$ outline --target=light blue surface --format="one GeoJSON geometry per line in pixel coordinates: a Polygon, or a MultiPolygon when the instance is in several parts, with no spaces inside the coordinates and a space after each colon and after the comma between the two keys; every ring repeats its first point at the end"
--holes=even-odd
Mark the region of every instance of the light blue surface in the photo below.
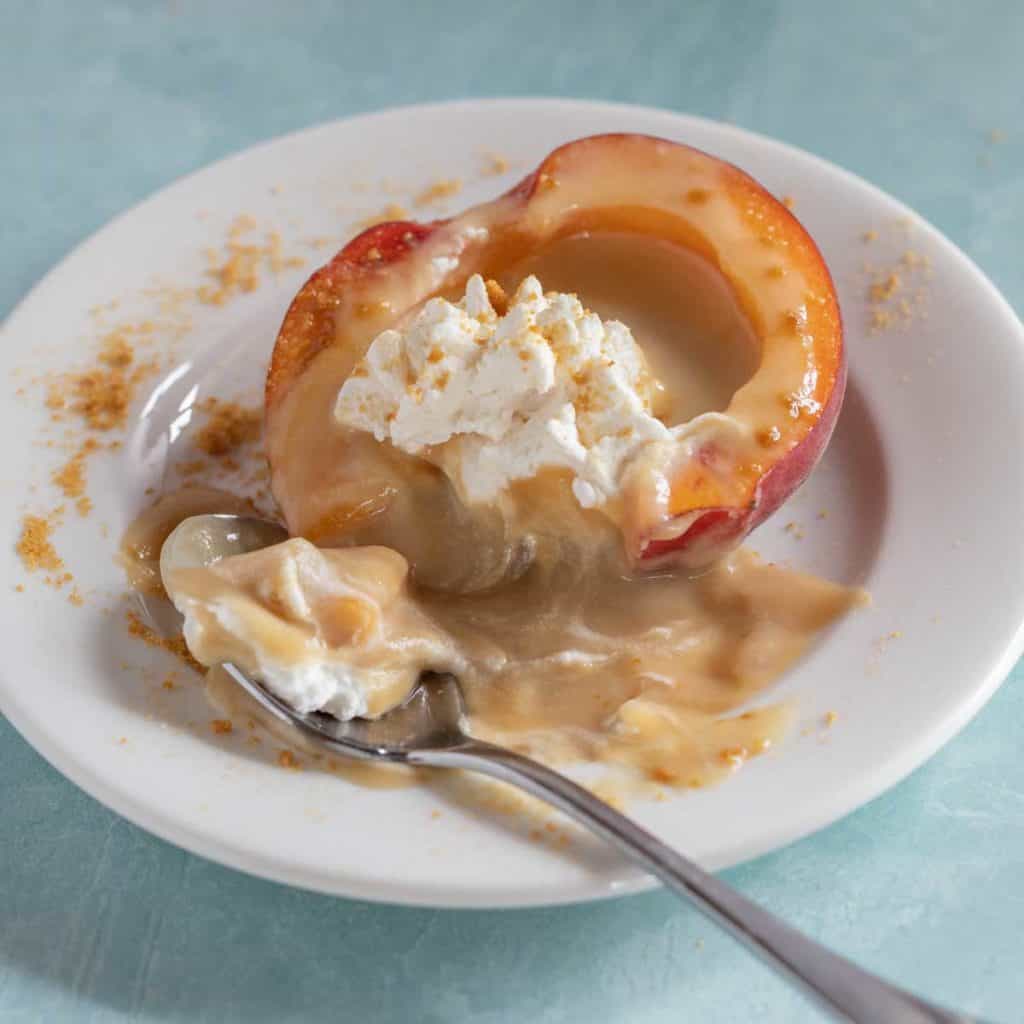
{"type": "MultiPolygon", "coordinates": [[[[1024,6],[1017,2],[823,3],[819,0],[646,1],[637,15],[621,0],[507,0],[505,4],[284,2],[7,2],[0,9],[0,313],[5,314],[54,261],[118,211],[183,173],[258,140],[325,119],[405,102],[477,95],[556,94],[640,102],[728,120],[802,146],[861,174],[917,208],[977,260],[1019,311],[1024,307],[1024,130],[1020,126],[1024,57],[1024,6]]],[[[494,913],[403,910],[316,896],[248,878],[181,852],[118,819],[66,782],[0,721],[0,1021],[206,1021],[619,1022],[795,1022],[818,1019],[795,995],[688,909],[661,892],[585,907],[494,913]]],[[[1024,1003],[1024,671],[1015,675],[963,735],[895,791],[824,833],[727,875],[744,891],[847,955],[933,997],[1000,1021],[1020,1020],[1024,1003]]]]}

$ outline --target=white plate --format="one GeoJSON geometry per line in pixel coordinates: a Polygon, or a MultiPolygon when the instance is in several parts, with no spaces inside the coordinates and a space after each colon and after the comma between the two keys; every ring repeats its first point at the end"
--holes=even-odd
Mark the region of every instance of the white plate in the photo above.
{"type": "MultiPolygon", "coordinates": [[[[286,772],[238,736],[214,737],[198,686],[160,697],[158,679],[173,662],[125,634],[122,579],[113,558],[119,533],[142,503],[144,488],[161,480],[167,426],[193,382],[203,389],[255,388],[283,310],[307,270],[294,269],[225,307],[191,307],[194,329],[181,343],[179,376],[157,391],[122,452],[95,461],[90,484],[98,508],[86,520],[70,515],[57,540],[88,601],[81,609],[24,573],[12,549],[23,512],[56,504],[48,477],[57,456],[32,444],[47,420],[36,390],[18,398],[11,392],[33,371],[71,367],[96,331],[88,310],[116,296],[142,320],[156,300],[140,294],[154,280],[195,281],[202,247],[223,242],[226,225],[241,212],[282,231],[288,252],[313,235],[344,237],[358,217],[408,199],[387,189],[420,189],[440,176],[465,179],[456,207],[496,194],[555,146],[570,138],[606,131],[649,132],[695,145],[741,165],[779,195],[790,195],[830,264],[841,295],[851,360],[850,388],[839,429],[824,461],[800,495],[754,537],[762,553],[870,589],[875,606],[845,619],[775,690],[798,699],[801,723],[788,743],[718,787],[632,808],[643,824],[711,868],[720,868],[764,853],[834,821],[900,780],[954,735],[991,695],[1022,650],[1024,535],[1018,520],[1024,504],[1024,337],[1013,312],[973,264],[948,241],[890,197],[820,159],[735,128],[657,110],[562,100],[501,100],[405,108],[317,127],[249,150],[178,182],[108,225],[51,272],[8,320],[0,356],[6,372],[22,368],[0,404],[0,429],[5,440],[4,587],[0,597],[5,649],[0,676],[0,706],[23,735],[68,778],[133,822],[190,850],[249,872],[313,889],[393,902],[485,906],[568,902],[641,889],[651,882],[591,841],[532,842],[519,816],[487,814],[435,789],[370,790],[316,771],[286,772]],[[908,247],[929,257],[932,270],[904,272],[904,295],[924,287],[922,305],[903,327],[871,335],[864,260],[891,266],[908,247]],[[478,173],[485,150],[507,157],[512,167],[501,177],[478,173]],[[149,682],[119,666],[125,661],[152,667],[149,682]],[[840,716],[831,730],[820,723],[827,710],[840,716]]],[[[304,250],[312,263],[330,254],[304,250]]]]}

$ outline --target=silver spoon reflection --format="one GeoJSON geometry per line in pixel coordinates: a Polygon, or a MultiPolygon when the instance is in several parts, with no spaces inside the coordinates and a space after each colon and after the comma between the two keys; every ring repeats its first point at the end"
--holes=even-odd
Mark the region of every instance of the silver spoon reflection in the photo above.
{"type": "MultiPolygon", "coordinates": [[[[678,894],[686,898],[803,991],[836,1019],[867,1024],[954,1024],[970,1024],[974,1019],[935,1007],[865,971],[805,937],[698,866],[564,775],[513,751],[475,739],[468,732],[459,682],[451,675],[426,675],[402,705],[378,718],[344,722],[322,713],[300,714],[234,666],[226,663],[223,668],[271,717],[331,754],[341,757],[428,767],[449,767],[478,772],[518,787],[554,806],[614,846],[678,894]]],[[[186,519],[168,537],[161,551],[160,571],[207,566],[225,557],[259,549],[287,539],[287,532],[280,525],[261,519],[228,515],[205,515],[186,519]]]]}

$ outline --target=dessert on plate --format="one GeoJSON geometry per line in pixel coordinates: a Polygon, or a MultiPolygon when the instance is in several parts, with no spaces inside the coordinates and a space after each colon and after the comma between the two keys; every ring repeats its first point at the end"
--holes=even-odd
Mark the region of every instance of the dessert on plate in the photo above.
{"type": "Polygon", "coordinates": [[[266,378],[265,443],[274,496],[292,539],[271,548],[168,574],[163,586],[185,618],[185,642],[204,666],[231,660],[300,710],[350,717],[383,714],[405,698],[423,671],[454,672],[462,682],[473,732],[552,760],[600,761],[661,783],[700,786],[771,746],[785,726],[785,706],[742,708],[783,672],[821,630],[859,599],[853,590],[762,561],[739,544],[801,484],[826,447],[842,402],[846,368],[840,316],[831,279],[817,248],[791,212],[742,171],[689,147],[646,136],[608,134],[561,146],[509,193],[446,221],[381,223],[358,236],[302,287],[283,321],[266,378]]]}

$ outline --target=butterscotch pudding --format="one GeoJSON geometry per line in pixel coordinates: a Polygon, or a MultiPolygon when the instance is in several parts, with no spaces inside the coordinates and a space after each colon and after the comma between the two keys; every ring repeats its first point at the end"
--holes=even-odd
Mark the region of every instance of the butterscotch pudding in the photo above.
{"type": "Polygon", "coordinates": [[[403,700],[423,671],[455,671],[464,686],[472,731],[548,759],[616,762],[661,782],[697,786],[772,745],[786,716],[777,706],[729,716],[785,672],[816,634],[859,599],[848,589],[761,561],[737,546],[806,476],[828,439],[842,396],[845,366],[835,293],[815,247],[789,212],[738,170],[686,147],[638,136],[607,136],[564,146],[507,196],[446,222],[379,224],[356,239],[303,287],[284,322],[268,375],[266,440],[274,493],[293,539],[269,549],[170,575],[163,583],[186,619],[186,641],[203,664],[233,661],[297,708],[342,716],[379,715],[403,700]]]}

